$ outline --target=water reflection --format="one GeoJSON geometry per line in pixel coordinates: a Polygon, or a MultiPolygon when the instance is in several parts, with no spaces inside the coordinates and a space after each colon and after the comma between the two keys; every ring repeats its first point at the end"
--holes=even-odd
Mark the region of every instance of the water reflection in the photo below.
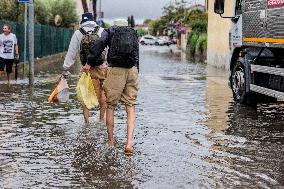
{"type": "Polygon", "coordinates": [[[81,107],[76,98],[75,89],[79,68],[72,71],[73,75],[68,81],[71,88],[71,101],[67,104],[49,104],[47,100],[57,81],[60,68],[47,66],[49,72],[38,72],[34,88],[28,88],[28,80],[20,80],[15,83],[10,91],[4,83],[0,83],[0,188],[182,188],[275,188],[284,184],[283,116],[284,104],[260,104],[257,109],[250,109],[233,103],[230,90],[227,86],[227,77],[223,71],[213,69],[203,64],[191,63],[176,54],[170,54],[168,47],[142,47],[140,59],[140,87],[137,111],[137,123],[134,139],[135,155],[130,158],[126,157],[123,152],[126,132],[126,118],[124,106],[118,106],[115,117],[115,125],[116,148],[109,148],[106,144],[106,128],[99,125],[97,109],[92,111],[91,126],[84,125],[81,107]]]}
{"type": "Polygon", "coordinates": [[[207,97],[208,117],[205,123],[211,130],[207,136],[208,141],[211,143],[211,151],[214,155],[203,158],[215,167],[215,171],[211,170],[210,173],[220,180],[221,186],[225,188],[229,188],[233,186],[244,188],[274,188],[283,185],[283,163],[284,151],[283,144],[284,134],[283,104],[260,104],[257,109],[243,106],[235,104],[231,99],[230,90],[224,87],[223,77],[219,77],[217,72],[212,79],[212,70],[207,73],[208,77],[207,92],[207,97]]]}
{"type": "Polygon", "coordinates": [[[96,129],[92,127],[87,126],[83,126],[78,135],[73,147],[73,156],[72,165],[78,172],[82,173],[83,178],[80,178],[85,180],[87,185],[92,186],[98,188],[133,188],[131,183],[131,179],[133,174],[133,169],[136,167],[130,167],[134,165],[130,160],[126,159],[117,149],[108,147],[106,144],[106,138],[105,136],[106,130],[102,128],[96,129]]]}

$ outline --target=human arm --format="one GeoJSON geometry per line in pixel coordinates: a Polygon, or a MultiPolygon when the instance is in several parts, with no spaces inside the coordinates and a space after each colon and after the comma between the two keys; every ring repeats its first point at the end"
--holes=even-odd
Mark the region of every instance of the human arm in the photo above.
{"type": "Polygon", "coordinates": [[[96,41],[94,43],[91,49],[90,48],[90,53],[87,60],[87,64],[90,66],[98,66],[96,65],[95,64],[95,60],[96,60],[101,57],[102,54],[106,47],[108,46],[109,42],[109,30],[105,30],[101,35],[101,37],[96,41]]]}
{"type": "Polygon", "coordinates": [[[15,44],[15,57],[18,61],[19,57],[19,49],[18,44],[15,44]]]}
{"type": "Polygon", "coordinates": [[[139,73],[139,47],[138,36],[136,41],[135,39],[134,49],[135,48],[134,52],[134,56],[135,64],[138,70],[139,73]]]}
{"type": "Polygon", "coordinates": [[[80,49],[80,40],[78,34],[81,31],[76,31],[73,35],[70,42],[69,46],[64,62],[63,66],[63,70],[68,71],[70,68],[74,63],[76,59],[76,56],[80,49]]]}
{"type": "Polygon", "coordinates": [[[19,49],[16,36],[14,34],[14,41],[15,53],[15,57],[18,61],[19,57],[19,49]]]}

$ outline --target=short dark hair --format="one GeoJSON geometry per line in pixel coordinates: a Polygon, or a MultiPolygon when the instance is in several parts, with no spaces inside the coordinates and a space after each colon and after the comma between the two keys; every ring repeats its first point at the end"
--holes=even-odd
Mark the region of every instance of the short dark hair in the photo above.
{"type": "Polygon", "coordinates": [[[11,29],[10,25],[5,23],[3,26],[3,27],[6,26],[7,26],[10,31],[11,29]]]}

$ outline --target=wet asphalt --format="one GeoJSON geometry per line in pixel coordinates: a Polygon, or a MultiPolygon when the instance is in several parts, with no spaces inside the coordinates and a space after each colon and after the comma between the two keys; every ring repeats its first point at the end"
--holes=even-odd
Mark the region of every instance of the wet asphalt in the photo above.
{"type": "Polygon", "coordinates": [[[138,101],[136,126],[134,140],[134,156],[126,157],[123,152],[126,132],[126,116],[124,106],[118,106],[115,115],[115,127],[116,149],[110,149],[106,144],[106,127],[99,124],[97,110],[92,110],[91,125],[87,127],[84,123],[79,102],[76,99],[75,88],[79,71],[79,65],[74,66],[71,77],[68,81],[71,88],[71,101],[66,104],[50,104],[47,100],[57,82],[61,68],[61,62],[55,65],[48,66],[48,69],[37,72],[36,83],[34,87],[28,87],[28,79],[21,79],[13,83],[12,89],[7,87],[4,81],[0,81],[0,188],[144,188],[148,189],[165,188],[277,188],[284,187],[284,103],[266,104],[261,104],[256,108],[249,108],[233,103],[231,92],[227,85],[227,76],[224,71],[215,69],[202,63],[194,63],[178,53],[171,54],[169,47],[141,47],[140,58],[140,88],[138,101]]]}

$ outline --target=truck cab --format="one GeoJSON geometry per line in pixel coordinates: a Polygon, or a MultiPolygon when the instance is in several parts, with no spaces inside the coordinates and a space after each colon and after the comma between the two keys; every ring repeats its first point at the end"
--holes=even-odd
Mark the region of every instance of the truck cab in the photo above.
{"type": "Polygon", "coordinates": [[[284,101],[284,1],[266,0],[235,0],[234,15],[224,15],[225,0],[215,0],[214,5],[214,12],[225,19],[231,19],[232,23],[232,27],[230,31],[229,38],[231,51],[230,72],[229,84],[232,90],[234,100],[239,103],[249,105],[255,105],[259,102],[272,102],[278,100],[284,101]]]}

